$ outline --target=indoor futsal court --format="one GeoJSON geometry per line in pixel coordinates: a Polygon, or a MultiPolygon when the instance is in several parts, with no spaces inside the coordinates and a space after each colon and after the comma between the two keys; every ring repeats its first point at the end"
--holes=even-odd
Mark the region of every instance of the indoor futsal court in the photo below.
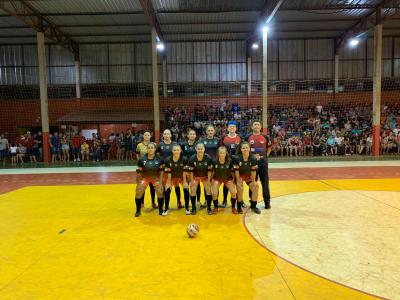
{"type": "Polygon", "coordinates": [[[251,0],[0,0],[0,300],[73,299],[212,299],[220,300],[255,299],[400,299],[400,0],[251,0]]]}

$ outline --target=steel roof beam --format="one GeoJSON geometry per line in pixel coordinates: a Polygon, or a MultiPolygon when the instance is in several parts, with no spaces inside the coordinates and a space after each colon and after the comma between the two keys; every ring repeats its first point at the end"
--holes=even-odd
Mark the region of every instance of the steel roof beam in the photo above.
{"type": "Polygon", "coordinates": [[[335,54],[343,45],[345,40],[350,37],[356,35],[369,30],[368,23],[375,25],[384,19],[376,18],[375,23],[371,18],[374,14],[378,16],[383,8],[386,8],[392,3],[391,7],[395,6],[397,11],[399,8],[400,1],[396,0],[397,1],[389,0],[383,0],[375,6],[370,11],[357,21],[357,23],[345,30],[342,34],[335,38],[335,54]]]}
{"type": "Polygon", "coordinates": [[[75,57],[79,57],[79,45],[74,41],[52,22],[42,15],[35,9],[23,0],[17,1],[15,0],[11,2],[6,2],[4,1],[0,2],[0,9],[10,15],[15,17],[21,21],[29,27],[39,32],[43,32],[45,37],[57,43],[73,53],[75,57]]]}
{"type": "Polygon", "coordinates": [[[157,19],[157,17],[155,11],[151,2],[151,0],[139,0],[144,11],[144,13],[148,19],[151,26],[155,28],[157,33],[158,38],[162,41],[164,40],[160,25],[157,19]]]}

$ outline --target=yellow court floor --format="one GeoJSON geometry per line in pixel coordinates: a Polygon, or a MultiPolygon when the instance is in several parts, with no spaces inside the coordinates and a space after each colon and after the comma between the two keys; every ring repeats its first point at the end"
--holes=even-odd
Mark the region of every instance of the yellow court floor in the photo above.
{"type": "MultiPolygon", "coordinates": [[[[184,210],[178,211],[173,209],[168,216],[162,217],[150,208],[148,196],[146,200],[146,209],[140,218],[133,218],[133,202],[134,185],[97,185],[75,186],[59,186],[26,187],[0,196],[0,299],[211,299],[373,299],[373,297],[325,279],[296,266],[266,250],[247,230],[240,215],[232,215],[229,208],[217,215],[208,216],[204,210],[193,216],[185,216],[184,210]],[[200,236],[190,240],[185,233],[186,226],[192,222],[200,225],[200,236]]],[[[271,189],[273,197],[309,192],[347,190],[375,190],[400,191],[400,179],[373,180],[271,181],[271,189]]],[[[269,218],[279,211],[274,209],[278,199],[272,202],[272,211],[262,211],[260,218],[269,218]]],[[[176,207],[173,199],[171,207],[176,207]]]]}

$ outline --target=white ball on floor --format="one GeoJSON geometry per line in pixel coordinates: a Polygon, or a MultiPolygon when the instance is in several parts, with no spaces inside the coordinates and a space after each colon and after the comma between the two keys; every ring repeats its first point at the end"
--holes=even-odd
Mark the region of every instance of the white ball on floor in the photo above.
{"type": "Polygon", "coordinates": [[[187,233],[190,238],[195,238],[199,233],[199,226],[197,224],[191,223],[193,224],[189,224],[187,228],[187,233]]]}

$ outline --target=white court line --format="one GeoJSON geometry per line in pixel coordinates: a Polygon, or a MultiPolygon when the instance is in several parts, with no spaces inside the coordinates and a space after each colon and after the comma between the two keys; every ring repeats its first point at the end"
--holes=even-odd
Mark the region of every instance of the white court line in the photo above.
{"type": "MultiPolygon", "coordinates": [[[[108,167],[101,166],[97,167],[74,167],[32,168],[6,169],[0,169],[0,175],[9,175],[32,174],[54,174],[77,173],[94,173],[133,172],[136,170],[136,166],[110,166],[108,167]]],[[[269,164],[269,169],[283,169],[294,168],[298,169],[305,168],[321,168],[344,167],[386,167],[391,166],[396,167],[400,167],[400,160],[394,160],[392,161],[388,160],[386,161],[341,161],[333,162],[335,161],[317,162],[274,162],[269,164]]]]}

